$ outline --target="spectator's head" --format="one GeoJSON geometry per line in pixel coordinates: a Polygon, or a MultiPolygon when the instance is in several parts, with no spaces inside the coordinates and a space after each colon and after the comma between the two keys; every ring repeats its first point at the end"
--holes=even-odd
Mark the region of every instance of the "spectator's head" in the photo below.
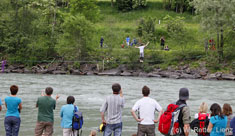
{"type": "Polygon", "coordinates": [[[121,88],[120,84],[116,83],[112,85],[112,87],[113,93],[118,94],[120,92],[121,88]]]}
{"type": "Polygon", "coordinates": [[[96,130],[93,130],[91,131],[89,136],[96,136],[96,130]]]}
{"type": "Polygon", "coordinates": [[[76,99],[72,96],[68,96],[67,99],[67,104],[74,104],[75,100],[76,99]]]}
{"type": "Polygon", "coordinates": [[[182,100],[188,100],[189,98],[189,92],[187,88],[181,88],[179,91],[179,99],[182,100]]]}
{"type": "Polygon", "coordinates": [[[230,104],[226,103],[223,105],[223,114],[227,116],[232,115],[232,106],[231,108],[230,104]]]}
{"type": "Polygon", "coordinates": [[[213,104],[212,104],[210,108],[211,114],[211,116],[217,116],[215,115],[222,116],[223,115],[220,105],[216,103],[215,103],[213,104]]]}
{"type": "Polygon", "coordinates": [[[18,86],[14,85],[13,84],[10,88],[11,95],[16,95],[18,92],[18,86]]]}
{"type": "Polygon", "coordinates": [[[45,90],[46,95],[52,95],[53,91],[53,88],[49,87],[48,86],[45,90]]]}
{"type": "Polygon", "coordinates": [[[143,96],[148,96],[150,93],[150,89],[146,86],[145,85],[142,89],[142,92],[143,96]]]}
{"type": "Polygon", "coordinates": [[[203,102],[202,102],[199,108],[199,112],[202,113],[207,113],[208,109],[208,107],[207,103],[203,102]]]}

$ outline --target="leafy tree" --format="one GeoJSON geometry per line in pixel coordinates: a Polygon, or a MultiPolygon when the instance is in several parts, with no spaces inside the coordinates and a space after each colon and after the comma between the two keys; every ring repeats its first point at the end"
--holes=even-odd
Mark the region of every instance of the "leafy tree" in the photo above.
{"type": "Polygon", "coordinates": [[[145,40],[150,41],[156,41],[156,38],[154,34],[155,34],[155,25],[156,19],[154,18],[149,17],[147,18],[141,19],[139,22],[138,29],[137,27],[137,32],[139,37],[143,37],[145,40]]]}
{"type": "Polygon", "coordinates": [[[195,0],[191,3],[195,6],[196,12],[201,18],[201,24],[204,29],[204,30],[209,31],[215,32],[217,36],[216,45],[217,43],[217,50],[219,55],[219,59],[222,60],[223,56],[224,38],[224,31],[226,31],[228,29],[232,30],[235,26],[235,0],[195,0]]]}
{"type": "Polygon", "coordinates": [[[86,20],[84,16],[80,14],[79,14],[75,16],[71,15],[67,15],[67,16],[64,21],[65,21],[62,26],[64,31],[62,35],[60,37],[58,42],[60,42],[56,45],[56,49],[59,54],[67,59],[72,60],[76,59],[77,60],[86,59],[84,58],[88,57],[88,51],[90,48],[93,38],[94,30],[95,32],[93,25],[90,21],[86,20]]]}
{"type": "Polygon", "coordinates": [[[97,21],[98,20],[100,11],[99,10],[97,5],[96,4],[96,0],[70,0],[70,6],[71,4],[70,12],[71,14],[76,16],[77,13],[82,14],[86,17],[85,18],[93,22],[97,21]]]}

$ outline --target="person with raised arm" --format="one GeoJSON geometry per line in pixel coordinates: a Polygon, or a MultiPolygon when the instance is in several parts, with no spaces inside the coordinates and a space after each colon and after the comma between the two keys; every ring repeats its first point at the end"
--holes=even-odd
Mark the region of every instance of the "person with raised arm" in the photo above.
{"type": "Polygon", "coordinates": [[[144,56],[144,48],[148,46],[149,42],[146,42],[148,43],[144,45],[143,43],[141,46],[137,47],[136,45],[135,48],[139,48],[140,52],[140,62],[143,62],[144,56]]]}
{"type": "Polygon", "coordinates": [[[52,136],[53,132],[54,116],[53,110],[56,108],[56,101],[59,97],[60,96],[56,95],[56,100],[51,97],[52,93],[53,93],[53,89],[51,87],[47,87],[45,90],[45,92],[46,94],[43,93],[41,94],[42,96],[38,98],[36,105],[36,106],[38,109],[38,114],[36,126],[35,131],[35,136],[42,136],[43,133],[46,136],[52,136]]]}

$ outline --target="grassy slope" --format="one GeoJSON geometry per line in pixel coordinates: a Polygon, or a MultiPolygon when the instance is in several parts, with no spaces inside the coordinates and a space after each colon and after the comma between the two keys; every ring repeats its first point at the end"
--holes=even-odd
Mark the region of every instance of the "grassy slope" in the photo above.
{"type": "MultiPolygon", "coordinates": [[[[131,38],[136,37],[137,37],[137,33],[136,30],[138,25],[138,21],[142,18],[149,17],[153,17],[157,19],[157,20],[161,20],[161,24],[156,24],[156,29],[164,27],[164,22],[163,24],[162,19],[167,15],[174,16],[172,17],[179,16],[185,17],[185,22],[186,22],[185,26],[195,38],[196,41],[194,41],[189,44],[194,45],[199,45],[203,38],[202,39],[203,33],[202,32],[198,32],[199,24],[194,20],[192,15],[189,14],[191,13],[178,14],[172,11],[167,11],[162,8],[163,6],[162,0],[151,0],[153,1],[148,1],[147,9],[137,10],[125,13],[119,12],[114,8],[111,8],[110,3],[110,1],[99,1],[98,4],[100,6],[101,14],[101,21],[97,24],[97,28],[99,31],[100,36],[104,36],[106,44],[113,47],[117,47],[119,48],[121,44],[125,39],[125,38],[128,34],[131,38]]],[[[166,44],[168,44],[171,48],[176,49],[174,42],[169,39],[166,39],[166,44]]],[[[151,47],[155,46],[156,45],[150,44],[151,47]]],[[[201,50],[202,48],[203,50],[203,46],[200,45],[202,47],[201,50]]]]}
{"type": "MultiPolygon", "coordinates": [[[[189,34],[194,38],[189,40],[191,41],[184,45],[177,45],[177,41],[173,40],[166,36],[166,43],[172,50],[168,52],[164,51],[160,51],[159,41],[156,43],[151,43],[145,50],[145,60],[150,62],[149,63],[144,66],[148,68],[151,61],[151,66],[153,64],[158,67],[166,68],[170,65],[177,65],[183,62],[179,62],[182,51],[182,46],[185,46],[186,52],[193,51],[198,51],[199,56],[202,56],[200,60],[196,59],[196,60],[189,58],[188,61],[184,61],[184,63],[191,63],[192,67],[197,67],[199,62],[206,59],[206,54],[204,51],[204,37],[208,37],[208,34],[204,33],[200,28],[198,20],[194,19],[194,16],[187,12],[182,14],[176,13],[172,11],[168,11],[163,8],[163,4],[162,0],[148,0],[147,8],[139,10],[135,10],[130,12],[119,12],[116,8],[112,8],[109,0],[99,0],[98,3],[101,12],[100,19],[95,25],[95,26],[98,31],[96,38],[96,41],[99,41],[101,36],[103,36],[105,40],[105,44],[109,47],[114,47],[111,49],[97,49],[97,51],[103,56],[113,57],[113,60],[119,61],[122,63],[138,63],[138,49],[130,48],[121,49],[120,45],[125,41],[126,36],[134,37],[138,39],[136,30],[138,26],[138,21],[142,18],[149,17],[153,17],[158,20],[162,20],[167,14],[173,17],[180,16],[185,18],[185,26],[189,34]],[[158,59],[163,62],[157,62],[158,59]],[[160,58],[162,59],[159,59],[159,54],[161,55],[160,58]]],[[[156,25],[157,32],[160,29],[166,29],[164,22],[161,21],[161,24],[159,25],[157,20],[156,25]]],[[[94,46],[98,47],[98,43],[94,46]]],[[[187,55],[190,57],[190,53],[187,55]]],[[[113,66],[114,68],[117,64],[113,66]]],[[[115,64],[116,62],[112,63],[115,64]]]]}

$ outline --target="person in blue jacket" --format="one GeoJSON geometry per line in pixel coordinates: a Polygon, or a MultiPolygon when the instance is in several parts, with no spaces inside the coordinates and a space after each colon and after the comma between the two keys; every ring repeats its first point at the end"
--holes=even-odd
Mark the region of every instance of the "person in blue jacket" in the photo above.
{"type": "MultiPolygon", "coordinates": [[[[62,118],[61,122],[61,126],[63,129],[63,136],[70,136],[72,135],[77,136],[77,130],[72,130],[72,121],[74,113],[74,106],[75,98],[72,96],[68,96],[67,99],[67,104],[62,106],[61,110],[60,111],[60,117],[62,118]]],[[[77,108],[78,110],[78,107],[77,108]]]]}

